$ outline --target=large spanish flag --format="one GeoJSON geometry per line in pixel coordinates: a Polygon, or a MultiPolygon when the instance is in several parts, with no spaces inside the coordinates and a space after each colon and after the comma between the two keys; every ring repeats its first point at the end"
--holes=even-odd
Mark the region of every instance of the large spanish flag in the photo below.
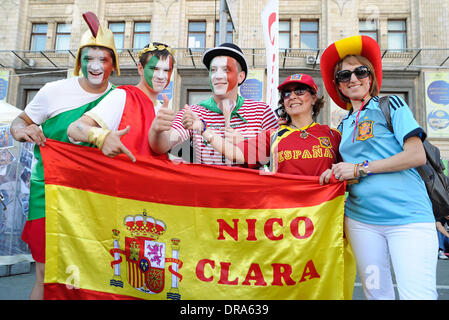
{"type": "Polygon", "coordinates": [[[47,140],[46,146],[42,148],[46,186],[46,244],[45,299],[180,299],[184,300],[271,299],[351,299],[355,275],[355,263],[343,233],[344,184],[339,183],[320,186],[317,178],[277,174],[260,174],[257,170],[189,164],[178,164],[165,160],[140,158],[133,164],[124,154],[112,159],[104,156],[96,149],[47,140]]]}

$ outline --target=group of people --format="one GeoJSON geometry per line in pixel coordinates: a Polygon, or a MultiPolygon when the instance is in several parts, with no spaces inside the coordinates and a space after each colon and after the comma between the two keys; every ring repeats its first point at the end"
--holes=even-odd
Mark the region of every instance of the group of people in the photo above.
{"type": "Polygon", "coordinates": [[[382,76],[380,49],[374,40],[363,35],[339,40],[327,48],[321,58],[321,73],[326,90],[336,104],[349,112],[336,130],[317,122],[317,117],[324,104],[324,98],[318,95],[318,86],[309,74],[295,74],[287,77],[278,88],[280,95],[277,117],[266,103],[246,99],[238,94],[238,87],[246,80],[248,65],[241,49],[236,44],[224,43],[203,53],[203,62],[208,70],[212,97],[196,105],[186,106],[177,113],[169,108],[166,96],[161,105],[156,98],[169,83],[175,62],[173,50],[163,43],[151,43],[139,52],[138,72],[140,77],[139,84],[115,87],[108,80],[113,72],[121,73],[111,31],[101,26],[86,32],[77,54],[74,72],[78,77],[47,83],[12,124],[11,131],[15,140],[34,142],[37,163],[32,172],[29,216],[21,238],[29,244],[36,266],[36,283],[31,294],[31,299],[42,299],[45,264],[45,200],[44,177],[40,147],[44,147],[46,138],[97,147],[109,158],[124,152],[133,162],[137,157],[155,157],[168,160],[167,152],[181,142],[191,139],[198,163],[213,165],[231,165],[252,168],[265,168],[278,173],[315,176],[320,184],[347,182],[348,197],[345,206],[345,232],[352,246],[366,297],[370,299],[395,299],[390,267],[390,257],[395,272],[400,299],[436,299],[436,269],[438,244],[432,207],[423,182],[414,168],[426,162],[422,143],[426,135],[403,100],[395,96],[390,97],[394,134],[389,131],[378,105],[382,76]],[[374,286],[368,279],[377,276],[374,286]]]}

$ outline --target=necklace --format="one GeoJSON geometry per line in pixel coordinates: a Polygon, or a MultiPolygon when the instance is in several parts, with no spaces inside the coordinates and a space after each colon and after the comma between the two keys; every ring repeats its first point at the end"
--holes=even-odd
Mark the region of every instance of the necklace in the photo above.
{"type": "MultiPolygon", "coordinates": [[[[313,134],[306,131],[308,129],[315,123],[315,121],[311,121],[313,122],[311,123],[303,130],[297,127],[293,124],[290,124],[290,126],[294,127],[300,131],[300,137],[303,139],[305,139],[311,136],[321,142],[322,140],[318,137],[313,134]]],[[[337,157],[334,151],[331,146],[329,146],[324,147],[330,150],[330,151],[333,155],[335,163],[337,163],[337,157]]],[[[331,133],[330,131],[331,135],[334,135],[331,133]]]]}
{"type": "Polygon", "coordinates": [[[308,130],[315,122],[316,121],[312,121],[304,130],[299,128],[293,124],[290,125],[296,128],[301,132],[300,134],[300,138],[304,139],[308,138],[310,134],[307,132],[307,128],[308,130]]]}

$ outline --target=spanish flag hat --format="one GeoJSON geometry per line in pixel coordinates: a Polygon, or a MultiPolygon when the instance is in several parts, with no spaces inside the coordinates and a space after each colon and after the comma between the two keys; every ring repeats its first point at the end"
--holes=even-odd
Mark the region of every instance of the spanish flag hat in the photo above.
{"type": "Polygon", "coordinates": [[[382,79],[382,61],[380,48],[377,42],[372,37],[361,35],[357,35],[339,40],[329,46],[322,54],[320,64],[321,72],[324,85],[329,95],[338,106],[346,110],[351,109],[352,105],[342,100],[338,94],[335,81],[334,83],[334,68],[339,61],[348,55],[359,55],[368,59],[373,66],[378,85],[380,90],[382,79]]]}

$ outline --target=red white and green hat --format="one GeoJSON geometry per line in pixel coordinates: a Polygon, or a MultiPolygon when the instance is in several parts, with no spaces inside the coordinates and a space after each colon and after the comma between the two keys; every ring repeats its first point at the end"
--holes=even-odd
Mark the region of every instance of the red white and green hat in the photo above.
{"type": "Polygon", "coordinates": [[[323,82],[326,89],[329,95],[338,106],[346,110],[351,109],[351,104],[342,100],[338,94],[335,82],[334,81],[334,68],[339,61],[348,55],[359,55],[368,59],[373,66],[378,85],[380,90],[382,79],[382,61],[380,48],[377,42],[372,37],[361,35],[357,35],[339,40],[329,46],[323,53],[320,60],[320,65],[323,82]]]}

